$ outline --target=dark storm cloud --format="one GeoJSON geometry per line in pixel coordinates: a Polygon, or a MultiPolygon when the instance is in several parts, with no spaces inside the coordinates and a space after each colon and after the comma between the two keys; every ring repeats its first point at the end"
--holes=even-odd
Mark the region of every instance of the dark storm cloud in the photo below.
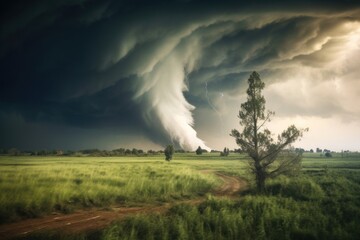
{"type": "MultiPolygon", "coordinates": [[[[249,73],[255,69],[274,82],[283,80],[275,78],[279,72],[285,72],[296,65],[322,67],[336,56],[335,46],[341,45],[341,37],[353,29],[345,29],[344,24],[358,21],[359,10],[357,1],[301,1],[274,1],[268,2],[224,1],[99,1],[66,1],[13,1],[1,10],[0,61],[1,82],[0,101],[3,128],[11,124],[11,117],[14,113],[30,123],[51,124],[88,129],[121,129],[138,134],[146,134],[153,141],[163,144],[171,139],[184,148],[191,149],[199,145],[207,147],[196,135],[191,114],[194,107],[210,108],[208,98],[223,96],[223,92],[233,96],[239,95],[238,90],[243,88],[249,73]],[[190,90],[184,97],[183,91],[190,90]],[[326,54],[321,49],[329,49],[326,54]]],[[[0,144],[5,144],[6,135],[2,137],[0,144]]]]}

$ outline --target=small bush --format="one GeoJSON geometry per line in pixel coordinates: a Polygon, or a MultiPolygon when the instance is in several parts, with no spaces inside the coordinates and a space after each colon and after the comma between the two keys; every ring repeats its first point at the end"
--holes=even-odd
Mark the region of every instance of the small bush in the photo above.
{"type": "Polygon", "coordinates": [[[325,157],[329,158],[333,156],[332,155],[330,152],[326,152],[325,155],[325,157]]]}

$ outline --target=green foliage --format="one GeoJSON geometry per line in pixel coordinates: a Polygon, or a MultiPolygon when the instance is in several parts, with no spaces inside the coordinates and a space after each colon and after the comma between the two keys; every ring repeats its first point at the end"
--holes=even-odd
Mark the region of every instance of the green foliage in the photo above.
{"type": "MultiPolygon", "coordinates": [[[[100,232],[88,235],[64,235],[64,233],[38,233],[25,239],[211,239],[357,239],[360,233],[360,154],[345,158],[335,153],[332,158],[324,160],[317,154],[304,153],[302,174],[290,178],[285,176],[269,180],[263,195],[253,194],[253,186],[245,196],[237,200],[208,196],[208,200],[198,206],[183,204],[175,205],[167,213],[140,214],[115,223],[100,232]],[[328,166],[328,171],[324,171],[324,165],[328,166]]],[[[193,153],[176,155],[176,162],[170,166],[164,162],[161,155],[141,159],[134,157],[111,158],[41,157],[0,157],[0,191],[7,194],[0,195],[0,214],[2,222],[32,216],[39,216],[54,211],[54,205],[56,211],[70,212],[78,208],[89,206],[98,206],[107,207],[112,204],[157,203],[162,200],[168,202],[180,198],[198,197],[198,192],[205,193],[218,183],[212,174],[199,173],[199,170],[208,169],[225,172],[228,174],[249,177],[244,170],[247,163],[246,155],[232,155],[222,158],[216,153],[206,153],[195,157],[193,153]]]]}
{"type": "Polygon", "coordinates": [[[172,160],[173,155],[174,153],[174,149],[173,145],[169,145],[165,148],[164,152],[165,156],[165,160],[168,161],[172,160]]]}
{"type": "Polygon", "coordinates": [[[266,192],[271,195],[277,196],[278,195],[285,197],[290,197],[296,200],[319,200],[324,198],[325,193],[319,184],[315,180],[315,179],[303,176],[299,176],[292,179],[285,177],[281,177],[277,179],[270,180],[268,185],[266,189],[266,192]]]}
{"type": "Polygon", "coordinates": [[[224,152],[220,152],[220,156],[225,156],[225,157],[229,155],[230,151],[228,147],[227,149],[226,146],[223,151],[224,152]]]}
{"type": "Polygon", "coordinates": [[[329,157],[327,158],[332,157],[332,154],[330,152],[326,152],[325,155],[325,157],[329,157]]]}
{"type": "Polygon", "coordinates": [[[230,135],[236,139],[236,143],[240,146],[241,150],[245,152],[251,157],[250,168],[255,177],[258,191],[263,192],[265,188],[265,181],[269,178],[273,178],[300,169],[301,163],[301,153],[296,153],[293,151],[285,150],[287,147],[301,137],[304,131],[308,129],[297,129],[293,124],[289,127],[278,136],[276,141],[272,138],[272,133],[265,127],[267,122],[269,122],[274,114],[274,112],[269,111],[265,113],[265,97],[261,94],[266,84],[260,79],[260,75],[256,72],[253,72],[248,79],[247,101],[241,104],[241,108],[238,116],[240,120],[240,124],[243,128],[241,133],[235,129],[232,130],[230,135]]]}
{"type": "MultiPolygon", "coordinates": [[[[322,183],[316,184],[316,177],[305,175],[297,179],[283,178],[287,183],[281,191],[270,195],[247,195],[239,201],[234,201],[210,197],[207,201],[198,206],[178,205],[171,208],[166,215],[153,214],[149,215],[140,215],[128,218],[123,222],[119,222],[106,229],[103,233],[102,239],[135,239],[140,236],[147,239],[356,239],[360,232],[358,227],[360,214],[360,205],[358,199],[351,203],[351,208],[348,207],[349,203],[345,204],[329,196],[322,189],[322,183]],[[282,194],[289,188],[296,188],[290,193],[282,194]],[[301,185],[312,185],[311,190],[305,190],[306,186],[301,185]],[[300,195],[295,189],[300,187],[300,195]],[[335,212],[344,213],[342,215],[335,212]],[[310,198],[304,196],[311,196],[310,198]]],[[[359,195],[355,189],[351,193],[359,195]]],[[[270,186],[278,183],[269,183],[270,186]]]]}
{"type": "Polygon", "coordinates": [[[199,155],[201,155],[203,153],[203,149],[199,146],[196,150],[196,154],[199,155]]]}
{"type": "Polygon", "coordinates": [[[0,194],[0,223],[14,221],[23,218],[36,217],[56,211],[68,213],[80,208],[97,207],[107,207],[113,204],[120,204],[125,205],[139,203],[169,202],[180,199],[203,194],[217,185],[217,179],[212,175],[201,173],[183,165],[175,165],[170,166],[161,161],[161,156],[140,160],[134,157],[109,158],[79,157],[0,157],[0,192],[5,194],[0,194]]]}

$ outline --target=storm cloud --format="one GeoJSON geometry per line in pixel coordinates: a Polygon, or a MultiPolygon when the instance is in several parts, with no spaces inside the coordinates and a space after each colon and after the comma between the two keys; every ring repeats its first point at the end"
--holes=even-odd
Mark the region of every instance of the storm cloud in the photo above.
{"type": "Polygon", "coordinates": [[[193,150],[198,146],[205,148],[221,147],[230,129],[236,127],[236,114],[246,89],[246,81],[251,71],[258,71],[268,86],[265,94],[271,107],[283,118],[302,116],[324,119],[335,117],[342,122],[354,122],[360,119],[360,108],[351,103],[358,101],[360,94],[359,71],[360,8],[356,1],[310,2],[275,1],[267,4],[251,4],[238,1],[141,1],[79,1],[52,2],[43,1],[12,3],[2,10],[0,45],[0,68],[1,80],[0,99],[1,145],[8,147],[15,145],[21,147],[70,147],[60,143],[67,138],[75,147],[96,146],[112,146],[136,142],[136,136],[146,137],[149,146],[166,144],[172,142],[185,150],[193,150]],[[42,138],[36,146],[29,143],[38,133],[42,138]],[[107,143],[95,143],[94,137],[107,143]]]}

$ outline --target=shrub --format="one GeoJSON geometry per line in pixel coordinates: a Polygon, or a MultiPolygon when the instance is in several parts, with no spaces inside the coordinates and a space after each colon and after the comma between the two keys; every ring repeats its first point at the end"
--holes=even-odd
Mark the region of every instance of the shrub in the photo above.
{"type": "Polygon", "coordinates": [[[164,152],[165,156],[165,160],[168,161],[172,160],[172,157],[174,153],[174,149],[173,145],[169,145],[165,148],[164,152]]]}
{"type": "Polygon", "coordinates": [[[196,149],[196,153],[197,155],[201,155],[203,152],[202,148],[200,146],[196,149]]]}

